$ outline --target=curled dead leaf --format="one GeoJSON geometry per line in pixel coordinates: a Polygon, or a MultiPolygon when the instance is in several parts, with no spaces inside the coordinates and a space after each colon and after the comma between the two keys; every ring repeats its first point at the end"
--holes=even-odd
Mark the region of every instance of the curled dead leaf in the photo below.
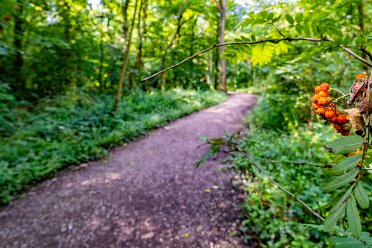
{"type": "Polygon", "coordinates": [[[350,122],[356,134],[360,136],[364,136],[365,132],[365,126],[364,119],[362,114],[358,108],[354,108],[345,110],[344,111],[349,114],[350,122]]]}

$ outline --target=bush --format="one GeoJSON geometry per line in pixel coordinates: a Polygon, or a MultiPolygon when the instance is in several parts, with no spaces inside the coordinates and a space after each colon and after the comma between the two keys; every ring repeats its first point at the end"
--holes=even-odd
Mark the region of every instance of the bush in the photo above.
{"type": "Polygon", "coordinates": [[[152,129],[164,125],[170,121],[190,113],[223,101],[226,96],[217,92],[174,89],[164,93],[158,92],[131,94],[122,100],[118,113],[114,117],[111,113],[113,97],[109,95],[94,95],[88,94],[83,91],[69,92],[56,98],[43,100],[32,112],[19,116],[17,111],[12,111],[19,106],[11,106],[14,99],[9,97],[9,101],[1,104],[1,109],[5,114],[0,126],[6,125],[14,127],[1,129],[0,146],[0,156],[2,160],[0,164],[0,203],[4,204],[8,202],[27,186],[35,182],[52,176],[66,166],[98,158],[107,153],[107,149],[126,142],[147,132],[152,129]]]}

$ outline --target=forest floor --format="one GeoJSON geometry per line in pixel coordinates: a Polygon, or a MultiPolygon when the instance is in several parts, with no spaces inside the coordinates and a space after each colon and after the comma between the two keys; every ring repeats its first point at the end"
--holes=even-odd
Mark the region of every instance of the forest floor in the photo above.
{"type": "Polygon", "coordinates": [[[194,163],[208,150],[206,146],[198,147],[201,143],[199,136],[221,136],[225,132],[234,132],[245,129],[241,119],[246,111],[254,106],[258,97],[248,94],[232,94],[226,102],[180,119],[122,147],[114,149],[106,159],[88,163],[66,169],[53,179],[43,182],[29,191],[22,199],[15,200],[7,206],[0,208],[0,243],[2,247],[162,247],[242,247],[238,231],[241,197],[239,191],[232,183],[233,173],[223,170],[222,158],[207,162],[198,169],[194,169],[194,163]]]}

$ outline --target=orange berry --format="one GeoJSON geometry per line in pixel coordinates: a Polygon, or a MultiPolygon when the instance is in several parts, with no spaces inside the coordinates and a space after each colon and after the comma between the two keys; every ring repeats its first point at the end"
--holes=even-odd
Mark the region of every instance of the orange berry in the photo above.
{"type": "Polygon", "coordinates": [[[321,90],[322,92],[322,88],[320,86],[316,86],[314,92],[316,93],[314,94],[318,94],[321,90]]]}
{"type": "Polygon", "coordinates": [[[335,114],[331,109],[327,109],[325,112],[325,117],[329,119],[333,118],[335,115],[335,114]]]}
{"type": "Polygon", "coordinates": [[[347,122],[346,117],[345,115],[341,114],[338,116],[337,117],[337,123],[342,125],[346,123],[347,122]]]}
{"type": "Polygon", "coordinates": [[[318,93],[320,97],[327,97],[328,95],[329,94],[325,91],[321,91],[318,93]]]}
{"type": "Polygon", "coordinates": [[[323,83],[319,86],[323,89],[322,90],[327,92],[329,90],[330,86],[326,83],[323,83]]]}
{"type": "Polygon", "coordinates": [[[336,123],[337,119],[337,118],[338,117],[334,116],[328,120],[332,123],[336,123]]]}
{"type": "Polygon", "coordinates": [[[345,131],[349,131],[350,130],[350,126],[345,125],[341,128],[345,131]]]}
{"type": "Polygon", "coordinates": [[[346,131],[342,130],[341,132],[342,136],[348,136],[350,133],[350,131],[346,131]]]}
{"type": "Polygon", "coordinates": [[[351,116],[347,115],[345,117],[348,122],[350,121],[350,117],[351,116]]]}
{"type": "Polygon", "coordinates": [[[327,105],[327,99],[325,97],[321,97],[318,101],[319,106],[320,105],[324,105],[323,106],[327,105]]]}
{"type": "Polygon", "coordinates": [[[316,110],[317,114],[321,116],[325,114],[325,109],[321,107],[316,110]]]}
{"type": "Polygon", "coordinates": [[[312,103],[312,108],[315,110],[317,110],[319,107],[320,106],[315,103],[312,103]]]}
{"type": "Polygon", "coordinates": [[[360,79],[364,79],[367,77],[363,74],[357,74],[357,77],[355,78],[360,79]]]}
{"type": "Polygon", "coordinates": [[[340,132],[342,130],[342,126],[338,124],[333,124],[334,129],[338,132],[340,132]]]}
{"type": "Polygon", "coordinates": [[[317,103],[320,98],[321,97],[317,94],[315,94],[312,98],[313,103],[317,103]]]}

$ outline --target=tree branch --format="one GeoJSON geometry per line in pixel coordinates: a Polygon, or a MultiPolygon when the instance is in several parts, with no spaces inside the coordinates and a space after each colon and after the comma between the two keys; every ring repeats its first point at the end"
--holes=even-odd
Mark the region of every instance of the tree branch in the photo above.
{"type": "Polygon", "coordinates": [[[350,49],[344,46],[340,46],[342,49],[360,61],[370,67],[372,67],[372,63],[366,60],[357,54],[355,53],[350,49]]]}
{"type": "MultiPolygon", "coordinates": [[[[142,82],[146,81],[159,75],[167,71],[175,68],[188,61],[193,59],[194,58],[215,48],[222,47],[220,46],[242,45],[250,45],[268,42],[274,43],[278,43],[282,41],[299,41],[320,42],[324,41],[329,42],[334,42],[331,40],[325,39],[321,39],[305,37],[298,37],[294,38],[288,37],[284,37],[286,38],[274,39],[264,39],[256,41],[249,41],[231,42],[227,42],[218,44],[214,44],[214,45],[196,53],[193,55],[185,59],[180,62],[162,70],[150,76],[143,79],[142,78],[142,82]]],[[[372,67],[372,63],[364,59],[360,56],[355,53],[350,49],[344,46],[340,46],[343,50],[370,67],[372,67]]]]}
{"type": "Polygon", "coordinates": [[[265,176],[275,185],[280,189],[289,195],[293,198],[309,211],[312,215],[323,221],[325,220],[322,216],[315,211],[308,205],[291,192],[282,186],[273,179],[256,161],[251,158],[249,154],[244,151],[240,148],[235,145],[232,147],[237,151],[244,155],[247,159],[251,161],[254,166],[265,176]]]}

